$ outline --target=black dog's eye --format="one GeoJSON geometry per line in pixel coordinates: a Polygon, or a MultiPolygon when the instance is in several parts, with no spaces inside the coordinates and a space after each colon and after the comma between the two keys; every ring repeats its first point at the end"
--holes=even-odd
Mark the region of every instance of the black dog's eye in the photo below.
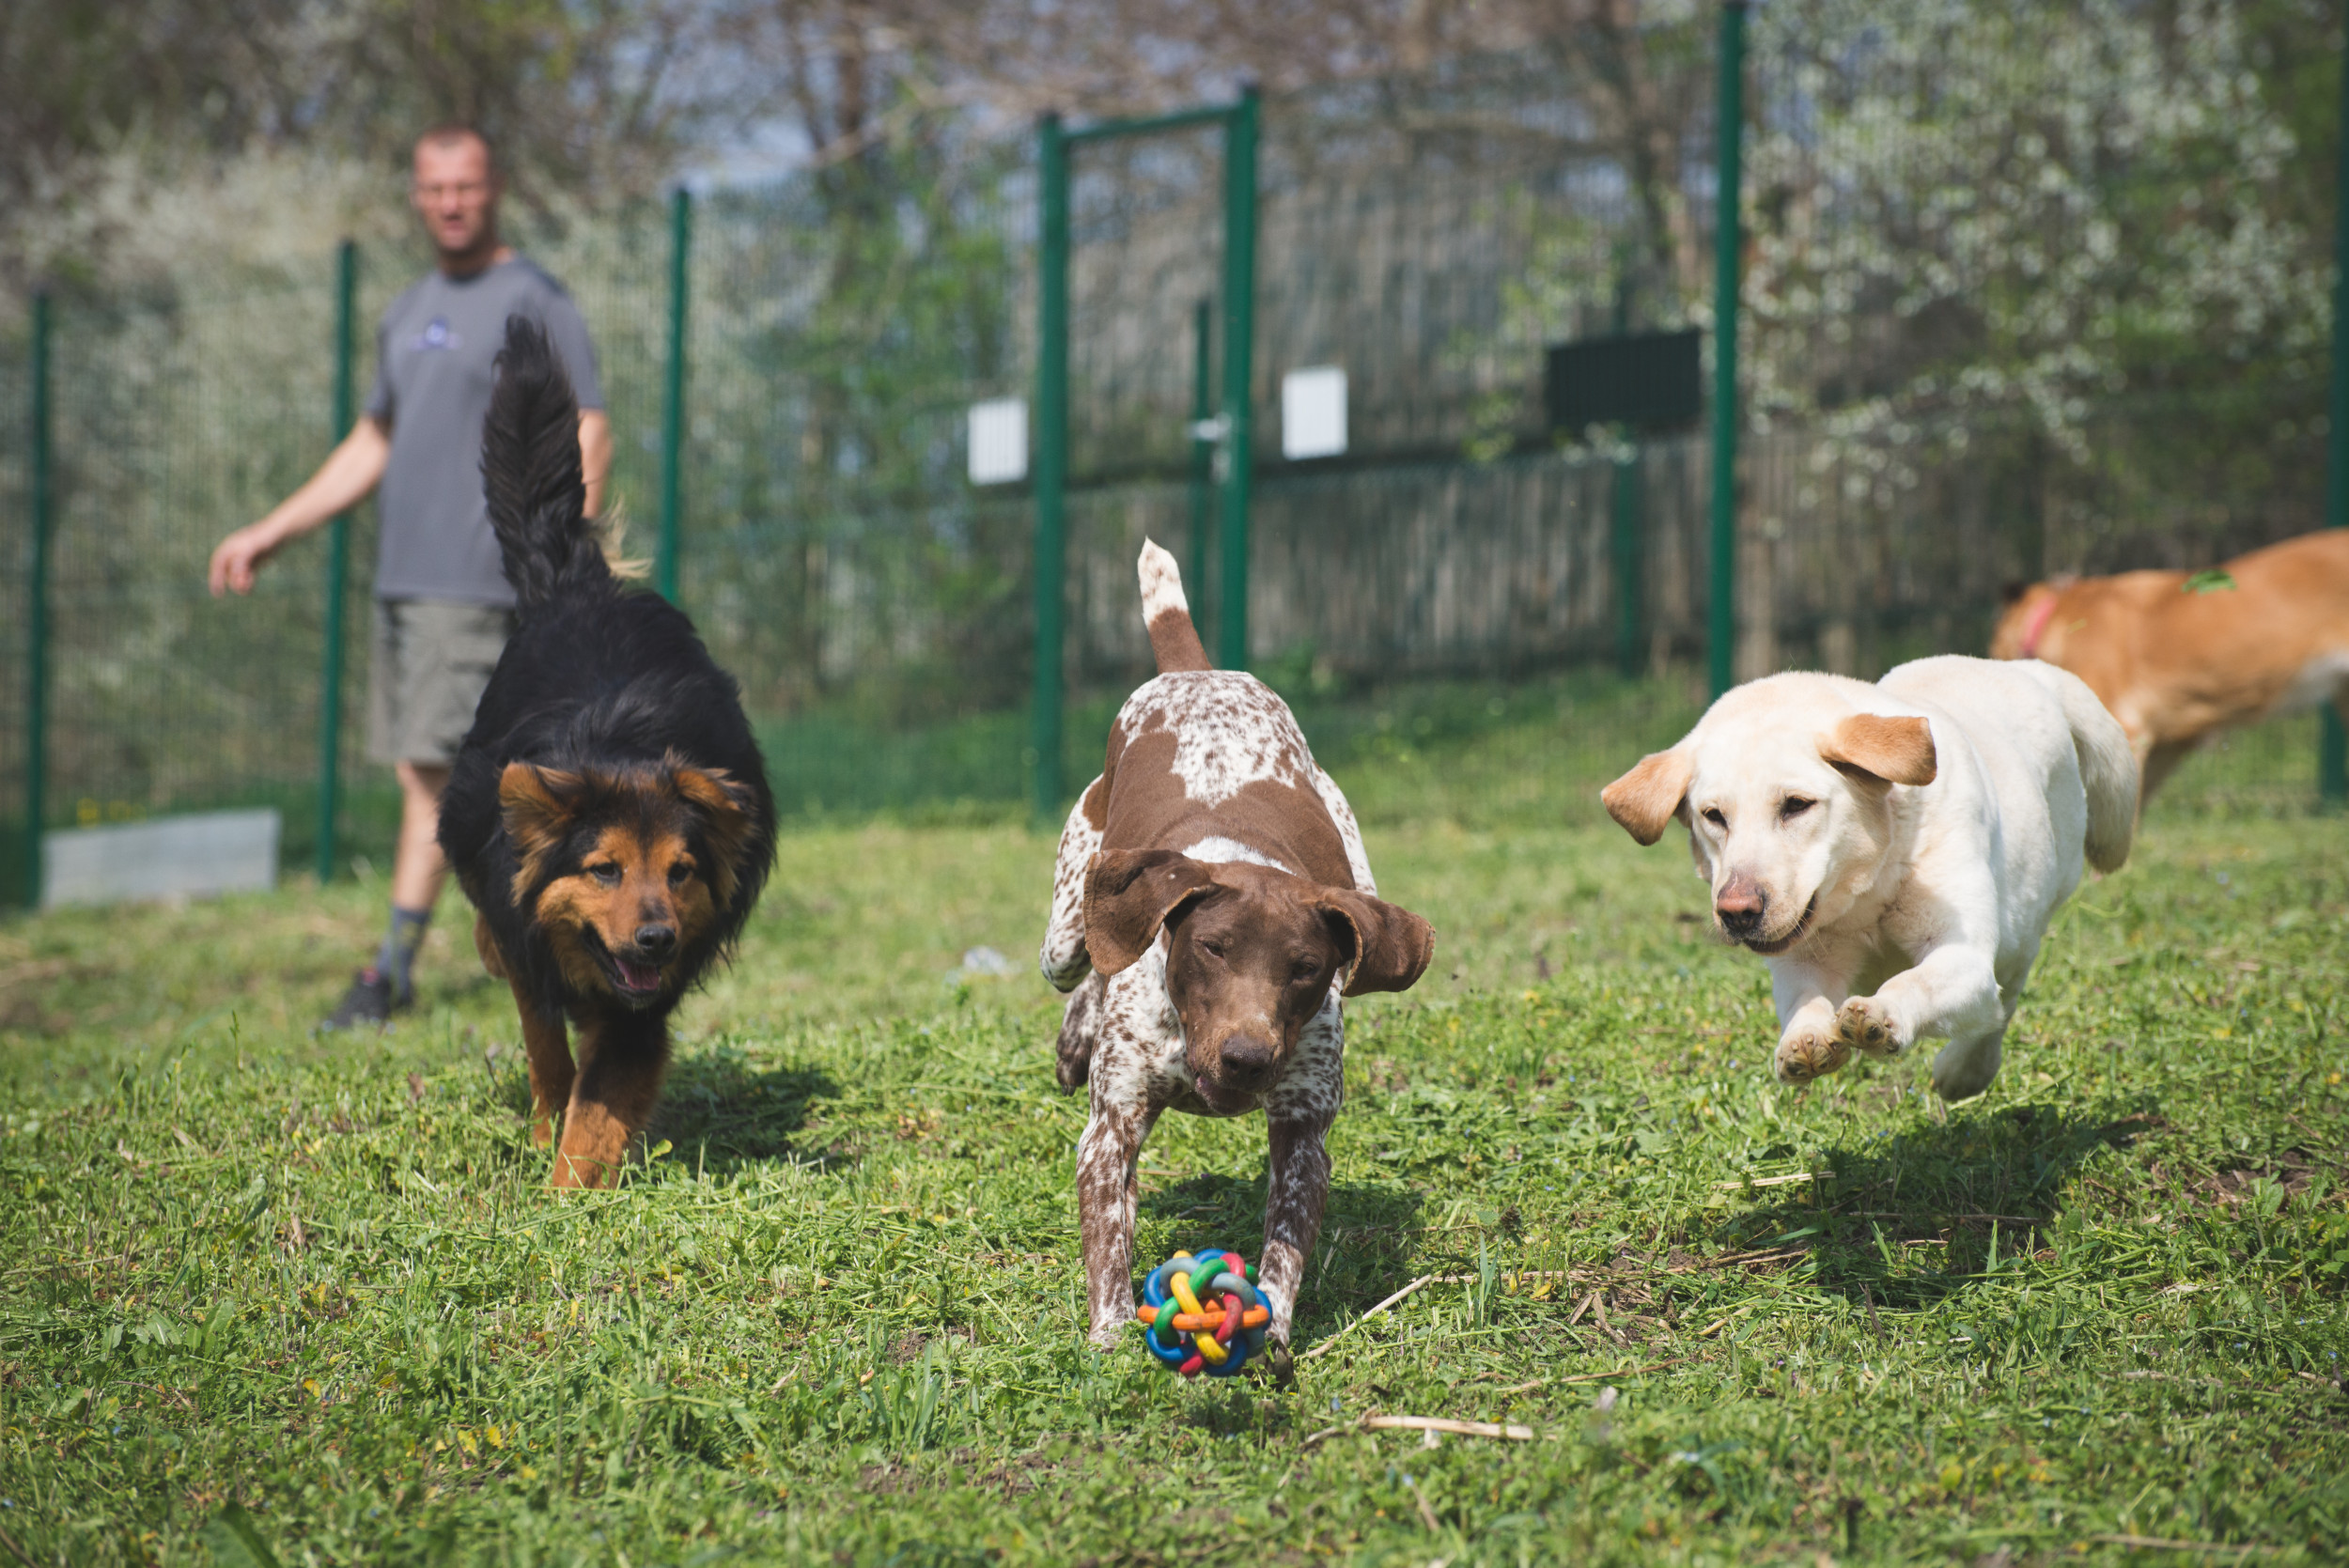
{"type": "Polygon", "coordinates": [[[694,868],[690,862],[679,862],[670,867],[667,877],[670,886],[674,888],[680,886],[692,876],[694,868]]]}
{"type": "Polygon", "coordinates": [[[601,885],[608,888],[617,886],[623,877],[621,868],[614,862],[603,862],[584,868],[587,874],[601,885]]]}
{"type": "Polygon", "coordinates": [[[1809,799],[1797,797],[1789,797],[1781,804],[1780,815],[1781,820],[1793,818],[1811,809],[1817,802],[1809,799]]]}
{"type": "Polygon", "coordinates": [[[1717,808],[1707,808],[1702,814],[1704,819],[1717,828],[1726,829],[1725,815],[1717,808]]]}

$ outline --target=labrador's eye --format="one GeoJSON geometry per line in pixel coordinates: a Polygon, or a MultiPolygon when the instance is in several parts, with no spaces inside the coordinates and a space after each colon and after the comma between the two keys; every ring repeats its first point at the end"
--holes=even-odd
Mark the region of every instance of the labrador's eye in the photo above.
{"type": "Polygon", "coordinates": [[[621,868],[614,862],[602,862],[585,868],[590,877],[606,888],[618,886],[622,878],[621,868]]]}
{"type": "Polygon", "coordinates": [[[1810,810],[1816,803],[1813,800],[1798,797],[1789,797],[1781,804],[1780,815],[1781,820],[1794,818],[1810,810]]]}
{"type": "Polygon", "coordinates": [[[1718,829],[1726,829],[1725,815],[1717,808],[1707,808],[1702,814],[1704,819],[1718,829]]]}

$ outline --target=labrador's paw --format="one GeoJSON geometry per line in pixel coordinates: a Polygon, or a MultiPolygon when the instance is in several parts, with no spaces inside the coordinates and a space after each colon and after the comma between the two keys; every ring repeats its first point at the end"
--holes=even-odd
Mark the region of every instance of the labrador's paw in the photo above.
{"type": "Polygon", "coordinates": [[[1800,1027],[1782,1037],[1778,1046],[1774,1063],[1776,1077],[1785,1084],[1802,1084],[1840,1069],[1849,1058],[1849,1045],[1833,1031],[1800,1027]]]}
{"type": "Polygon", "coordinates": [[[1852,997],[1843,1002],[1837,1013],[1833,1032],[1847,1048],[1873,1057],[1895,1057],[1904,1053],[1911,1042],[1905,1038],[1889,1007],[1875,997],[1852,997]]]}

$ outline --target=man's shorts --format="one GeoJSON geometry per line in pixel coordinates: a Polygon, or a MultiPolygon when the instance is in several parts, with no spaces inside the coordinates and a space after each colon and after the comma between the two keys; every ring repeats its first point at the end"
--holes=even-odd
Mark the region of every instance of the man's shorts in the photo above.
{"type": "Polygon", "coordinates": [[[368,702],[367,755],[383,765],[404,762],[446,767],[454,759],[517,617],[512,610],[422,599],[376,600],[368,702]]]}

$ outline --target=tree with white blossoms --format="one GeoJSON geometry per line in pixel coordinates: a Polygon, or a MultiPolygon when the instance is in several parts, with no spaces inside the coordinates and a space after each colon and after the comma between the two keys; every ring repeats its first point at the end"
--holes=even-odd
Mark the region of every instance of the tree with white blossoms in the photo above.
{"type": "Polygon", "coordinates": [[[1953,0],[1774,0],[1755,15],[1757,120],[1748,150],[1749,243],[1742,298],[1751,325],[1748,414],[1759,429],[1795,419],[1837,435],[1880,439],[1936,418],[2021,410],[2075,461],[2088,459],[2091,415],[2117,396],[2240,390],[2243,378],[2295,381],[2322,374],[2329,327],[2329,236],[2310,232],[2287,196],[2307,163],[2242,8],[2208,0],[2161,6],[2098,0],[2058,6],[1953,0]]]}

